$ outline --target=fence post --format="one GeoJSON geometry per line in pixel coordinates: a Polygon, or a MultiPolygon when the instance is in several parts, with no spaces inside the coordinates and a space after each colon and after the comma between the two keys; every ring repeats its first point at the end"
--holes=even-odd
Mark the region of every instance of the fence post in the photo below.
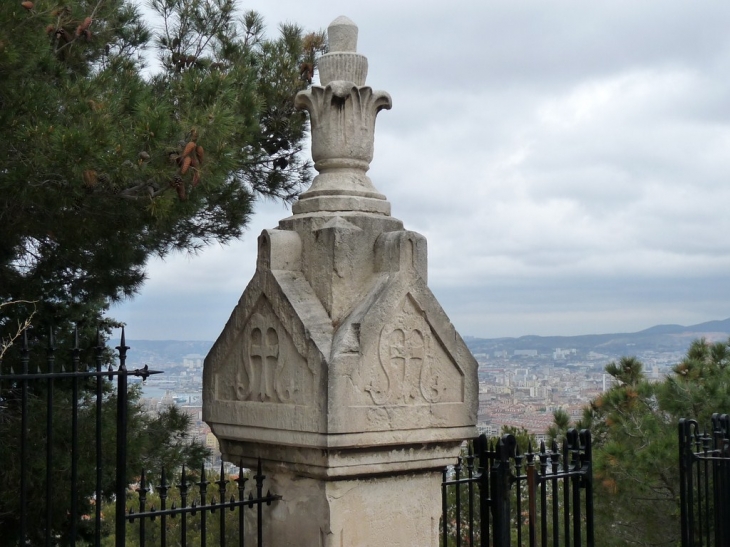
{"type": "Polygon", "coordinates": [[[46,383],[47,388],[46,411],[46,483],[45,487],[46,503],[46,519],[45,542],[47,546],[51,546],[51,541],[53,526],[53,426],[54,390],[54,381],[53,377],[55,362],[55,353],[56,349],[55,344],[54,330],[51,326],[49,333],[47,352],[47,367],[48,377],[46,383]]]}
{"type": "Polygon", "coordinates": [[[27,499],[28,489],[27,482],[28,466],[27,462],[28,458],[28,396],[29,382],[26,376],[29,372],[29,363],[30,355],[28,343],[27,329],[23,331],[23,343],[21,349],[21,370],[23,375],[21,401],[21,480],[20,505],[21,509],[20,520],[20,544],[24,546],[27,542],[27,499]]]}
{"type": "MultiPolygon", "coordinates": [[[[730,506],[727,495],[730,485],[728,481],[728,448],[729,420],[728,415],[715,413],[712,417],[713,441],[712,449],[717,458],[713,462],[713,476],[714,510],[714,522],[716,533],[716,544],[725,545],[730,537],[730,506]]],[[[708,519],[711,517],[708,510],[708,519]]]]}
{"type": "Polygon", "coordinates": [[[682,546],[687,547],[691,545],[691,539],[693,535],[692,524],[692,494],[691,476],[692,454],[692,441],[691,428],[693,420],[689,420],[681,418],[678,425],[679,447],[680,494],[680,510],[682,546]]]}
{"type": "Polygon", "coordinates": [[[492,500],[490,493],[490,470],[492,462],[490,458],[490,449],[488,440],[486,434],[481,434],[475,441],[475,452],[478,458],[480,471],[479,480],[479,498],[480,502],[479,506],[480,518],[480,543],[481,547],[489,547],[489,541],[490,537],[489,528],[489,511],[492,500]]]}
{"type": "Polygon", "coordinates": [[[123,327],[122,331],[120,345],[116,347],[119,353],[120,360],[118,381],[117,408],[116,487],[116,547],[124,547],[126,543],[126,497],[127,483],[126,462],[127,428],[127,395],[127,382],[126,353],[129,348],[125,341],[125,332],[123,327]]]}
{"type": "Polygon", "coordinates": [[[510,547],[510,502],[509,498],[510,482],[510,457],[514,452],[516,441],[512,435],[505,435],[498,441],[495,462],[490,472],[492,503],[492,513],[493,521],[492,525],[494,537],[494,547],[510,547]]]}
{"type": "Polygon", "coordinates": [[[590,430],[586,429],[581,429],[579,436],[580,442],[583,448],[582,468],[583,474],[583,485],[585,490],[586,512],[586,534],[588,547],[594,547],[595,543],[594,532],[593,484],[592,463],[592,438],[590,430]]]}
{"type": "Polygon", "coordinates": [[[582,469],[582,464],[581,447],[579,434],[574,428],[570,428],[566,435],[571,463],[571,471],[570,482],[572,483],[573,507],[573,516],[572,520],[573,526],[573,543],[574,547],[581,547],[582,543],[581,524],[581,478],[580,473],[582,469]]]}
{"type": "MultiPolygon", "coordinates": [[[[526,458],[526,466],[525,471],[527,479],[528,501],[527,499],[528,511],[528,545],[531,547],[536,547],[536,519],[537,515],[536,492],[536,481],[537,483],[535,456],[532,445],[530,440],[525,456],[526,458]]],[[[521,521],[522,519],[521,514],[516,517],[521,521]]]]}

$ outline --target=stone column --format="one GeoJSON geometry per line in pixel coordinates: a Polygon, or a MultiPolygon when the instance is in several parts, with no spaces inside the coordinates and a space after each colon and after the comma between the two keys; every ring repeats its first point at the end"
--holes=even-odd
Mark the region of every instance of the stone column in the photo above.
{"type": "Polygon", "coordinates": [[[259,236],[257,270],[204,363],[204,417],[218,438],[224,459],[251,465],[261,457],[272,491],[283,496],[267,518],[266,545],[277,547],[326,546],[438,546],[441,470],[453,462],[463,440],[474,436],[478,398],[477,364],[427,285],[427,253],[425,237],[404,229],[401,221],[390,216],[390,205],[366,174],[373,156],[375,120],[379,111],[392,107],[389,94],[366,87],[367,59],[356,52],[357,28],[348,18],[339,17],[328,28],[329,51],[319,62],[320,84],[298,94],[295,104],[309,112],[312,128],[312,154],[318,174],[293,208],[293,215],[259,236]]]}

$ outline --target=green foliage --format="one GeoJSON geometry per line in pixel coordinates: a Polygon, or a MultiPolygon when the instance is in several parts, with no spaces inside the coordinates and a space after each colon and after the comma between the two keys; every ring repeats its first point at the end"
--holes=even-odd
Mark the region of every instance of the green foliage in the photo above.
{"type": "MultiPolygon", "coordinates": [[[[193,252],[213,242],[225,243],[243,234],[256,198],[293,199],[310,177],[310,165],[300,157],[307,126],[305,114],[293,110],[294,94],[307,86],[318,55],[325,50],[321,33],[306,35],[295,25],[283,25],[275,39],[265,37],[263,20],[256,13],[237,14],[234,0],[152,0],[151,6],[161,17],[162,31],[149,30],[135,4],[129,0],[5,0],[0,3],[0,327],[3,372],[19,371],[18,330],[28,335],[30,370],[47,370],[47,336],[51,325],[56,329],[58,363],[73,353],[72,325],[78,325],[81,340],[93,339],[99,327],[101,348],[116,322],[104,317],[111,302],[134,294],[144,281],[144,266],[150,258],[178,251],[193,252]],[[157,51],[161,68],[150,72],[144,64],[157,51]],[[25,323],[32,314],[34,329],[25,323]]],[[[173,408],[155,417],[144,414],[133,396],[129,417],[129,470],[176,468],[184,461],[199,462],[208,451],[183,439],[188,419],[173,408]]],[[[73,399],[68,381],[54,382],[54,477],[66,487],[54,490],[53,530],[62,530],[67,517],[70,464],[69,410],[73,399]]],[[[31,458],[27,462],[31,471],[29,528],[43,530],[45,463],[45,382],[30,387],[31,458]]],[[[8,383],[0,385],[0,473],[4,489],[14,494],[18,489],[19,390],[8,383]]],[[[93,483],[94,384],[79,385],[81,457],[79,503],[88,511],[93,483]]],[[[109,495],[113,487],[116,397],[110,385],[105,383],[103,410],[104,494],[109,495]]],[[[0,537],[14,537],[17,495],[0,500],[0,537]]],[[[79,351],[77,369],[94,369],[97,357],[95,351],[79,351]]],[[[105,348],[99,357],[105,366],[112,362],[111,352],[105,348]]]]}
{"type": "MultiPolygon", "coordinates": [[[[134,294],[144,281],[144,266],[150,258],[178,251],[194,252],[213,242],[225,243],[242,235],[256,198],[293,199],[310,177],[310,165],[300,157],[307,127],[305,115],[292,107],[295,94],[307,86],[317,57],[325,50],[321,33],[305,35],[296,25],[282,25],[276,38],[266,38],[262,19],[255,13],[236,13],[234,0],[151,0],[151,6],[162,18],[162,31],[150,31],[132,0],[3,0],[0,4],[0,324],[4,372],[18,371],[17,332],[34,312],[34,329],[28,329],[31,370],[46,370],[45,341],[51,326],[57,330],[57,354],[65,359],[72,351],[72,326],[78,324],[82,340],[94,339],[96,327],[101,328],[101,347],[115,323],[104,316],[111,302],[134,294]],[[155,48],[161,65],[156,71],[144,67],[155,48]]],[[[206,451],[179,438],[186,427],[186,418],[173,410],[156,417],[146,416],[135,403],[130,410],[129,468],[172,469],[185,459],[199,461],[206,451]]],[[[18,500],[17,428],[19,416],[17,385],[0,385],[0,468],[3,490],[0,500],[0,537],[13,537],[18,500]]],[[[32,458],[27,462],[32,472],[30,529],[43,530],[42,515],[45,473],[45,385],[30,388],[32,458]]],[[[59,468],[57,484],[64,484],[69,471],[68,409],[72,399],[68,382],[55,383],[54,450],[59,468]]],[[[92,450],[93,415],[89,384],[81,387],[80,433],[84,450],[92,450]]],[[[104,458],[113,456],[115,399],[106,388],[103,414],[104,458]]],[[[85,453],[81,496],[87,506],[94,482],[89,477],[93,460],[85,453]]],[[[59,531],[66,517],[67,500],[57,500],[52,526],[59,531]]],[[[84,350],[79,355],[80,370],[95,366],[95,352],[84,350]]],[[[105,459],[105,495],[109,492],[113,464],[105,459]]],[[[101,356],[105,366],[113,361],[108,349],[101,356]]]]}
{"type": "MultiPolygon", "coordinates": [[[[679,418],[696,418],[700,424],[709,424],[711,413],[726,411],[730,406],[730,342],[710,344],[703,339],[692,342],[685,358],[673,369],[673,373],[660,382],[650,382],[644,374],[642,363],[633,357],[625,357],[606,366],[606,370],[616,381],[612,387],[590,403],[585,410],[581,425],[590,428],[593,434],[596,528],[596,537],[603,538],[602,544],[608,546],[643,545],[677,545],[679,541],[679,483],[677,425],[679,418]]],[[[563,419],[554,424],[555,431],[561,430],[563,419]]]]}
{"type": "Polygon", "coordinates": [[[571,425],[570,417],[566,411],[561,408],[557,408],[553,413],[553,424],[548,429],[546,433],[548,438],[551,442],[556,442],[561,445],[564,440],[565,440],[568,429],[570,429],[571,425]]]}
{"type": "Polygon", "coordinates": [[[266,39],[262,19],[254,13],[236,14],[233,0],[154,0],[150,3],[163,19],[163,30],[156,35],[146,27],[135,5],[127,0],[37,0],[32,9],[23,9],[19,0],[0,2],[0,281],[0,301],[36,301],[39,317],[48,322],[97,321],[110,301],[133,294],[144,280],[144,265],[151,256],[163,256],[174,251],[195,251],[214,241],[224,243],[240,236],[258,196],[292,199],[311,176],[309,165],[300,158],[306,126],[306,115],[293,109],[294,94],[307,85],[299,67],[325,50],[322,42],[293,25],[283,25],[277,39],[266,39]],[[162,69],[151,75],[145,70],[143,53],[154,45],[159,53],[162,69]]]}

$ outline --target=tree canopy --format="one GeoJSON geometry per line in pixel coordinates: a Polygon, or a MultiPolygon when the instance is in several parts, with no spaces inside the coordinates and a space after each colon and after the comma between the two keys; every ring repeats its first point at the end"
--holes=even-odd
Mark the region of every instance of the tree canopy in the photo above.
{"type": "MultiPolygon", "coordinates": [[[[294,24],[281,25],[275,38],[267,37],[261,17],[254,12],[236,13],[234,0],[149,0],[149,7],[159,16],[151,28],[132,0],[3,0],[0,4],[0,345],[0,371],[18,373],[18,333],[30,334],[30,370],[47,370],[45,343],[51,325],[56,327],[59,361],[71,353],[73,324],[78,324],[82,340],[91,340],[110,303],[135,293],[143,282],[147,260],[176,251],[193,252],[213,242],[225,243],[242,235],[257,198],[293,199],[310,178],[310,164],[299,154],[306,139],[307,120],[293,105],[294,95],[310,83],[318,55],[325,50],[323,33],[306,34],[294,24]]],[[[130,394],[129,471],[171,469],[184,461],[196,467],[207,452],[200,444],[181,441],[190,419],[173,408],[153,416],[144,413],[138,403],[139,391],[130,394]]],[[[19,391],[12,382],[0,384],[0,468],[6,492],[0,499],[0,537],[13,538],[17,527],[19,391]]],[[[67,480],[69,451],[66,419],[73,395],[63,381],[58,383],[54,397],[54,448],[59,484],[67,480]]],[[[92,386],[83,385],[80,393],[79,437],[85,449],[93,445],[92,386]]],[[[29,514],[29,528],[62,530],[68,501],[59,498],[50,524],[39,514],[29,514]]],[[[104,444],[114,442],[115,399],[109,385],[104,385],[104,444]]],[[[44,475],[44,436],[34,434],[28,466],[36,482],[44,475]]],[[[45,417],[43,386],[30,388],[29,421],[39,431],[45,417]]],[[[78,471],[83,490],[93,483],[93,460],[86,458],[78,471]]],[[[43,508],[43,488],[29,488],[29,507],[43,508]]],[[[93,346],[80,349],[80,368],[93,366],[93,346]]],[[[113,363],[111,351],[103,351],[106,363],[113,363]]],[[[109,333],[110,320],[102,324],[102,335],[109,333]]],[[[104,477],[106,494],[114,477],[104,477]]],[[[88,506],[90,490],[80,495],[88,506]]]]}
{"type": "MultiPolygon", "coordinates": [[[[7,0],[0,4],[0,187],[0,301],[35,301],[40,319],[63,321],[97,320],[111,301],[133,294],[142,285],[147,260],[178,250],[192,252],[214,241],[225,243],[242,235],[255,199],[264,196],[291,200],[310,178],[310,166],[300,155],[307,127],[305,115],[292,107],[295,93],[308,85],[315,57],[325,48],[322,34],[306,35],[296,25],[282,25],[275,39],[265,37],[263,19],[254,12],[236,13],[234,0],[151,0],[149,5],[159,16],[159,28],[149,29],[136,5],[128,0],[7,0]],[[147,66],[156,54],[160,67],[151,69],[147,66]]],[[[27,306],[7,308],[27,315],[27,306]]]]}
{"type": "MultiPolygon", "coordinates": [[[[613,386],[591,402],[585,410],[579,426],[591,428],[593,439],[595,494],[596,535],[607,546],[644,545],[678,545],[680,540],[679,511],[678,422],[680,418],[694,418],[703,426],[709,426],[713,412],[726,412],[730,405],[730,341],[713,343],[701,339],[693,342],[681,362],[663,380],[653,381],[645,376],[643,364],[636,357],[625,357],[606,366],[606,371],[614,380],[613,386]]],[[[559,415],[550,432],[557,436],[565,427],[565,416],[559,415]]]]}

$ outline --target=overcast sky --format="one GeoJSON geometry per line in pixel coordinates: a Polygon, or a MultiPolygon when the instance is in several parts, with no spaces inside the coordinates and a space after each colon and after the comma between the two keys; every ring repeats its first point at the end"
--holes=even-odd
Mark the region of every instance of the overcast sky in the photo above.
{"type": "MultiPolygon", "coordinates": [[[[309,30],[324,28],[338,15],[347,15],[360,27],[358,50],[369,58],[368,85],[391,93],[394,109],[380,113],[376,127],[375,154],[369,176],[391,203],[393,215],[429,240],[429,284],[461,335],[485,337],[629,332],[664,323],[691,324],[730,316],[730,2],[655,0],[608,1],[378,0],[339,3],[321,0],[252,0],[239,6],[261,12],[272,35],[281,22],[295,22],[309,30]]],[[[214,340],[254,272],[256,236],[291,213],[280,203],[261,203],[243,240],[227,247],[214,246],[196,257],[179,255],[148,264],[149,279],[138,296],[111,310],[111,315],[128,323],[129,338],[214,340]]]]}

